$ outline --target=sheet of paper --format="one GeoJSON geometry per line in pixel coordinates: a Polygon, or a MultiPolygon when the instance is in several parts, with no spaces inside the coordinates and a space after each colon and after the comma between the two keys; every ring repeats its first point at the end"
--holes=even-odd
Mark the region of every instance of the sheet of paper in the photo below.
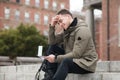
{"type": "Polygon", "coordinates": [[[38,55],[37,56],[41,57],[42,56],[43,46],[38,46],[38,55]]]}

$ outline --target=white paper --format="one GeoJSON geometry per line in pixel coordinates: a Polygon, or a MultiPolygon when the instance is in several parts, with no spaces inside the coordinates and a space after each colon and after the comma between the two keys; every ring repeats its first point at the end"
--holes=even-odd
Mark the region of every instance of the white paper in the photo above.
{"type": "Polygon", "coordinates": [[[37,56],[41,57],[42,56],[43,46],[38,46],[38,55],[37,56]]]}

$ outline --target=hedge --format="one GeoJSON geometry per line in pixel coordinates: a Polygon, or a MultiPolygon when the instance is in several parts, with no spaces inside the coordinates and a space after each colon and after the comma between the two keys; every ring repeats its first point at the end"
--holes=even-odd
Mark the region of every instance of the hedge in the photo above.
{"type": "Polygon", "coordinates": [[[35,57],[37,54],[38,50],[38,46],[41,45],[44,47],[44,52],[46,51],[47,45],[47,38],[45,36],[41,35],[39,31],[35,28],[36,27],[32,25],[28,25],[20,24],[17,28],[13,29],[9,29],[7,30],[5,29],[0,31],[0,55],[3,56],[7,56],[14,57],[18,56],[31,57],[35,57]]]}

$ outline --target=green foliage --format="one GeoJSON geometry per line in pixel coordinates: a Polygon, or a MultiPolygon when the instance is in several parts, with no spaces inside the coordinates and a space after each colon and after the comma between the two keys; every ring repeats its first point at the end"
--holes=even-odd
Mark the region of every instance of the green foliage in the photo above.
{"type": "Polygon", "coordinates": [[[43,45],[44,47],[44,49],[46,49],[47,43],[47,38],[40,34],[35,27],[36,26],[30,25],[32,26],[28,25],[24,25],[23,24],[19,25],[16,29],[2,30],[0,32],[0,55],[5,56],[15,57],[18,56],[27,56],[32,57],[36,56],[38,51],[38,47],[39,45],[43,45]]]}

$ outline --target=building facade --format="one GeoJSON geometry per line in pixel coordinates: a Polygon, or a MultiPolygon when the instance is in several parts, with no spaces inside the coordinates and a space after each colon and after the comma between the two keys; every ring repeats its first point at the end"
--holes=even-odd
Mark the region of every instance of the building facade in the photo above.
{"type": "Polygon", "coordinates": [[[103,36],[103,40],[102,44],[106,43],[104,51],[105,52],[109,53],[110,54],[106,55],[103,56],[107,56],[109,60],[120,60],[120,0],[102,0],[103,18],[102,16],[102,24],[101,28],[102,26],[103,36]],[[104,36],[105,35],[107,36],[104,36]]]}
{"type": "Polygon", "coordinates": [[[69,9],[69,0],[0,0],[0,29],[5,29],[14,28],[18,26],[18,25],[22,23],[24,24],[35,25],[39,32],[40,31],[42,34],[47,35],[48,35],[48,24],[49,24],[51,19],[55,14],[57,11],[63,8],[69,9]]]}
{"type": "Polygon", "coordinates": [[[87,18],[86,18],[89,25],[92,30],[94,41],[95,41],[96,49],[99,55],[99,58],[102,60],[120,60],[120,54],[119,56],[120,52],[120,0],[84,0],[84,7],[86,7],[87,18]],[[101,19],[95,20],[94,15],[94,10],[96,9],[100,9],[102,12],[102,17],[101,19]]]}

